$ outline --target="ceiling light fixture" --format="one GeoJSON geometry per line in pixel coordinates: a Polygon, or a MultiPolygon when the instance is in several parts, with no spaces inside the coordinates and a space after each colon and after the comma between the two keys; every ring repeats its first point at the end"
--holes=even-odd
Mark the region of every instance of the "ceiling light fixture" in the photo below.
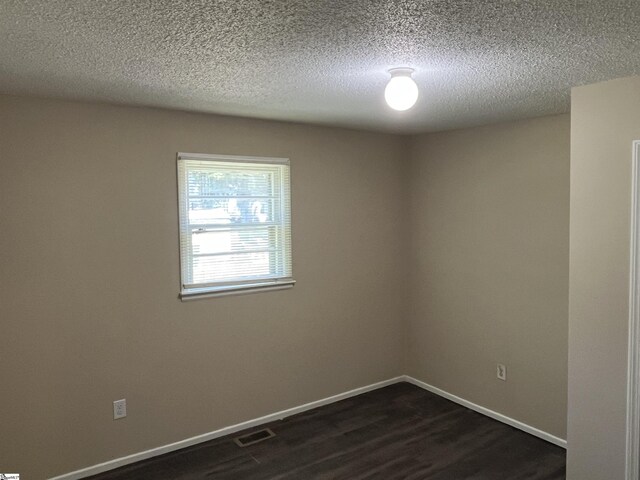
{"type": "Polygon", "coordinates": [[[417,85],[411,76],[415,69],[403,67],[401,68],[394,68],[389,70],[391,77],[385,89],[384,97],[387,103],[392,109],[399,111],[404,111],[410,109],[417,101],[419,93],[417,85]]]}

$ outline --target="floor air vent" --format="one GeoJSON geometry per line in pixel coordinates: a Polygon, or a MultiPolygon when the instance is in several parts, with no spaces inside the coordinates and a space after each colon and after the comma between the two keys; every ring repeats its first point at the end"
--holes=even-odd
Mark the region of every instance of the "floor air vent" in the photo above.
{"type": "Polygon", "coordinates": [[[266,440],[275,436],[275,434],[269,429],[264,429],[234,438],[234,442],[240,447],[244,447],[266,440]]]}

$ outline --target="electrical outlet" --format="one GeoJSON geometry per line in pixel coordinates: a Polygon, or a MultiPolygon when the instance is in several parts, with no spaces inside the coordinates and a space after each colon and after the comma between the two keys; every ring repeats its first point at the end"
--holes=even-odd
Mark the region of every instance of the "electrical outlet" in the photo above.
{"type": "Polygon", "coordinates": [[[126,417],[127,414],[126,409],[126,399],[122,399],[113,402],[113,416],[114,420],[126,417]]]}
{"type": "Polygon", "coordinates": [[[497,367],[497,378],[503,381],[506,381],[507,377],[507,373],[506,366],[503,364],[499,364],[498,362],[497,367]]]}

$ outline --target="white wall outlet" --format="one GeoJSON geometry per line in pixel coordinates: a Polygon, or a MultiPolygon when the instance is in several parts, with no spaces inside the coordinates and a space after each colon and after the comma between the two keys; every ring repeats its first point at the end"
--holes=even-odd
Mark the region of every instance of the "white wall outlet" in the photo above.
{"type": "Polygon", "coordinates": [[[506,366],[503,364],[498,363],[497,366],[497,378],[503,381],[506,381],[507,377],[507,373],[506,366]]]}
{"type": "Polygon", "coordinates": [[[122,400],[117,400],[113,402],[113,416],[114,420],[126,417],[127,414],[126,409],[126,399],[120,399],[122,400]]]}

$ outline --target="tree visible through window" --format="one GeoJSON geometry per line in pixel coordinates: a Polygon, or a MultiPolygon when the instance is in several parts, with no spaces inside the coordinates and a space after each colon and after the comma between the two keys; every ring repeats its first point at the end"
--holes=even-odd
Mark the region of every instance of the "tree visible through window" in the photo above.
{"type": "Polygon", "coordinates": [[[178,172],[182,287],[181,294],[182,298],[264,288],[284,288],[292,285],[290,191],[289,160],[281,159],[191,154],[178,154],[178,172]]]}

